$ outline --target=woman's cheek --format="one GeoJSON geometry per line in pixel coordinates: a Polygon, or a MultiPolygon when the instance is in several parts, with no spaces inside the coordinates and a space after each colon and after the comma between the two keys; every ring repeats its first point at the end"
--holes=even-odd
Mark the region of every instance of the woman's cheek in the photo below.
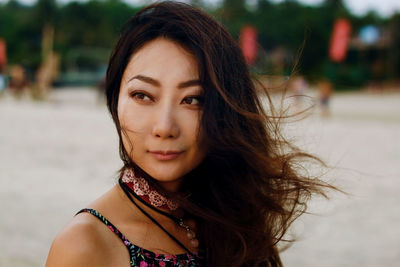
{"type": "Polygon", "coordinates": [[[187,113],[185,119],[182,121],[186,122],[187,129],[190,129],[191,133],[190,134],[196,139],[201,136],[200,121],[201,117],[201,113],[198,111],[191,111],[187,113]],[[199,133],[200,130],[200,135],[199,133]]]}
{"type": "Polygon", "coordinates": [[[143,132],[143,122],[147,120],[148,112],[144,110],[141,106],[136,104],[131,98],[126,97],[120,100],[118,107],[118,114],[121,126],[127,130],[131,132],[143,132]]]}

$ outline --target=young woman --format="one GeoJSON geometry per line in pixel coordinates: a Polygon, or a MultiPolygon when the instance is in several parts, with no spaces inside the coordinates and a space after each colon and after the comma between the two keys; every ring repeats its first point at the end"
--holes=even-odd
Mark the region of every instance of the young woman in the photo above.
{"type": "Polygon", "coordinates": [[[324,184],[318,180],[302,176],[297,170],[297,160],[308,156],[295,150],[280,137],[277,125],[278,118],[266,115],[237,43],[220,24],[203,12],[188,5],[174,2],[161,2],[146,7],[128,21],[110,58],[106,81],[107,104],[120,137],[120,155],[123,163],[118,184],[75,216],[70,224],[55,238],[45,266],[282,266],[276,246],[294,219],[304,212],[305,202],[312,193],[323,193],[324,184]]]}

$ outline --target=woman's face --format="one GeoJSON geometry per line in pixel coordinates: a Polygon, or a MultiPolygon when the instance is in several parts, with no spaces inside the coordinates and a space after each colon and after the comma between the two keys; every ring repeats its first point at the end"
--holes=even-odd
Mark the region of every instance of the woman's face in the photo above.
{"type": "Polygon", "coordinates": [[[118,115],[122,129],[123,143],[133,162],[155,179],[167,190],[172,191],[178,190],[182,177],[200,164],[205,157],[206,149],[202,142],[202,135],[200,127],[201,105],[201,96],[202,89],[200,85],[196,59],[192,54],[172,41],[161,37],[147,43],[133,55],[125,70],[121,81],[118,105],[118,115]]]}

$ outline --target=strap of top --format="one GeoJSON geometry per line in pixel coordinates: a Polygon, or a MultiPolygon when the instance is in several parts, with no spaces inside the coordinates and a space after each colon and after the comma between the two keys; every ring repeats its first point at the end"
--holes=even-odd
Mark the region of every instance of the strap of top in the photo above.
{"type": "MultiPolygon", "coordinates": [[[[161,261],[166,263],[179,261],[178,265],[174,264],[173,266],[198,266],[197,261],[201,259],[198,255],[194,257],[190,257],[194,255],[190,253],[191,254],[168,255],[171,256],[167,259],[165,256],[160,259],[160,255],[156,254],[153,252],[145,250],[133,244],[109,221],[101,214],[97,210],[91,209],[86,208],[79,211],[76,215],[84,212],[88,212],[94,216],[102,222],[115,234],[122,240],[129,252],[130,258],[130,266],[138,266],[142,261],[147,262],[146,260],[154,261],[156,262],[161,261]],[[185,262],[190,265],[179,265],[185,262]],[[150,257],[150,259],[146,258],[143,257],[150,257]]],[[[164,266],[170,266],[169,264],[164,266]]],[[[153,266],[158,266],[157,264],[153,266]]]]}
{"type": "MultiPolygon", "coordinates": [[[[181,247],[186,250],[189,255],[194,256],[194,254],[185,246],[175,237],[170,233],[157,221],[149,214],[134,201],[130,194],[130,188],[124,183],[123,183],[121,179],[119,179],[119,183],[121,187],[126,195],[135,206],[148,218],[164,232],[175,242],[181,247]]],[[[170,215],[165,215],[174,221],[176,221],[169,216],[170,215]]],[[[134,196],[136,195],[133,191],[132,194],[134,196]]],[[[159,209],[155,211],[159,212],[159,209]]],[[[148,206],[147,204],[144,205],[148,206]]]]}
{"type": "MultiPolygon", "coordinates": [[[[132,253],[132,244],[116,227],[101,214],[97,211],[93,209],[90,209],[86,208],[81,210],[75,215],[82,213],[83,212],[87,212],[91,214],[101,221],[102,222],[115,234],[122,240],[124,244],[127,248],[130,254],[132,253]]],[[[132,257],[132,255],[131,255],[131,259],[132,257]]]]}

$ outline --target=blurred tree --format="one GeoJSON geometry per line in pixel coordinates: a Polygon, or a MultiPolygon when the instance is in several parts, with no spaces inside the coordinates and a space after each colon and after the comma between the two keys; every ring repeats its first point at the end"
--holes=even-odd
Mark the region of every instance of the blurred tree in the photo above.
{"type": "Polygon", "coordinates": [[[41,34],[37,31],[33,25],[34,23],[32,13],[32,8],[21,4],[15,0],[11,0],[4,5],[0,6],[0,35],[7,41],[7,49],[9,61],[9,64],[14,64],[18,63],[31,68],[37,65],[40,61],[40,50],[41,34]]]}
{"type": "MultiPolygon", "coordinates": [[[[61,54],[63,68],[70,67],[69,62],[78,62],[80,66],[94,67],[98,64],[105,64],[112,46],[118,38],[119,31],[125,21],[140,8],[129,5],[121,0],[90,0],[86,2],[69,2],[65,4],[57,4],[55,0],[38,0],[32,7],[21,4],[15,0],[0,5],[0,36],[7,40],[9,64],[20,63],[31,69],[37,68],[41,61],[41,47],[44,25],[52,25],[54,29],[54,50],[61,54]],[[88,53],[88,47],[92,47],[92,53],[88,53]]],[[[316,6],[305,6],[294,0],[288,0],[277,3],[270,0],[261,0],[253,1],[237,0],[222,0],[218,6],[205,6],[205,0],[188,0],[194,5],[203,7],[227,27],[234,37],[238,37],[242,27],[250,24],[257,28],[262,58],[266,59],[271,58],[271,53],[283,52],[293,57],[302,46],[305,40],[299,68],[302,73],[312,78],[317,78],[322,75],[328,62],[327,54],[333,23],[339,17],[349,19],[352,23],[355,35],[365,24],[372,24],[384,28],[388,28],[388,19],[382,18],[373,13],[358,17],[351,14],[343,4],[343,0],[327,0],[316,6]]],[[[391,50],[385,52],[393,67],[390,71],[390,76],[398,75],[400,62],[398,28],[399,14],[390,20],[392,41],[391,50]]],[[[354,50],[349,53],[349,61],[344,63],[346,69],[359,68],[359,54],[354,50]]],[[[293,61],[286,66],[288,70],[294,65],[293,61]]],[[[352,72],[343,70],[342,73],[352,72]]]]}
{"type": "Polygon", "coordinates": [[[35,13],[35,22],[40,25],[42,26],[47,25],[54,25],[55,20],[57,15],[57,9],[56,0],[37,0],[37,1],[33,8],[33,12],[35,13]]]}
{"type": "Polygon", "coordinates": [[[391,39],[390,46],[388,53],[389,57],[388,58],[388,67],[389,73],[388,73],[390,78],[395,79],[396,79],[398,83],[400,80],[400,31],[399,33],[400,25],[400,13],[396,13],[398,14],[393,15],[389,22],[389,31],[391,39]]]}
{"type": "Polygon", "coordinates": [[[250,13],[247,8],[245,0],[223,0],[221,6],[213,14],[221,21],[234,37],[238,38],[241,28],[246,24],[250,23],[250,13]]]}
{"type": "MultiPolygon", "coordinates": [[[[87,47],[101,48],[102,51],[109,50],[117,39],[121,28],[125,21],[137,11],[140,7],[132,7],[121,1],[115,0],[107,0],[105,1],[91,1],[82,3],[80,2],[71,2],[64,6],[57,22],[57,27],[62,27],[63,31],[58,31],[56,35],[56,47],[62,54],[64,58],[69,55],[77,53],[77,49],[86,51],[87,47]]],[[[103,55],[99,55],[98,59],[103,57],[103,65],[108,61],[108,53],[103,55]]],[[[64,63],[63,67],[67,67],[64,63]]]]}
{"type": "Polygon", "coordinates": [[[37,0],[37,2],[33,9],[33,17],[32,26],[41,29],[41,60],[40,64],[35,72],[35,84],[33,88],[34,96],[38,98],[45,98],[53,81],[58,76],[59,62],[59,55],[54,52],[55,21],[57,16],[58,9],[55,0],[37,0]]]}

